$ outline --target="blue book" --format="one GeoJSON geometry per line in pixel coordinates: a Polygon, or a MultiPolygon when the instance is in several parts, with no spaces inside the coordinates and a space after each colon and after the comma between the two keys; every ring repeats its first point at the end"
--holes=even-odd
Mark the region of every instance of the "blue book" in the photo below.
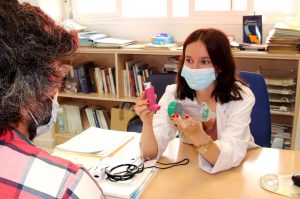
{"type": "Polygon", "coordinates": [[[262,44],[262,15],[253,15],[251,16],[243,16],[243,41],[244,43],[257,44],[262,44]]]}
{"type": "Polygon", "coordinates": [[[88,83],[87,77],[88,73],[86,71],[86,65],[85,67],[86,62],[79,64],[77,68],[78,79],[79,81],[80,87],[80,91],[84,93],[90,93],[90,89],[88,83]]]}

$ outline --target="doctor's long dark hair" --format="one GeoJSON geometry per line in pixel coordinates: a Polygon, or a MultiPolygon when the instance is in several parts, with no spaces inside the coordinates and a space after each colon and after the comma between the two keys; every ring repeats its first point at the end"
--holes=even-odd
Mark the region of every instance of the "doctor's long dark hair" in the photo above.
{"type": "Polygon", "coordinates": [[[181,57],[179,70],[177,74],[177,85],[176,97],[182,100],[186,98],[194,99],[195,95],[195,91],[189,87],[185,80],[181,75],[181,73],[185,58],[185,53],[186,47],[190,44],[194,42],[201,41],[206,45],[207,49],[209,55],[213,65],[218,74],[216,80],[216,86],[212,93],[212,97],[217,101],[223,104],[233,100],[238,100],[242,99],[241,93],[242,89],[235,83],[238,79],[237,79],[235,74],[236,70],[235,62],[231,51],[229,41],[226,35],[222,32],[216,29],[209,28],[211,29],[199,29],[191,33],[186,39],[183,45],[183,52],[181,57]]]}

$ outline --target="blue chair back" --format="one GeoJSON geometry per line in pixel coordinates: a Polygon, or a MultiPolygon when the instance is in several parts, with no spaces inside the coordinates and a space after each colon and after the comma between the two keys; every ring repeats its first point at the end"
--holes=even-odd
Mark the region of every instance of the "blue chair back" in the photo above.
{"type": "MultiPolygon", "coordinates": [[[[151,82],[152,86],[154,86],[155,91],[157,99],[156,97],[157,104],[164,93],[167,86],[167,85],[174,84],[176,80],[176,74],[178,74],[174,72],[170,72],[168,73],[159,73],[150,75],[146,80],[146,82],[151,82]]],[[[138,116],[133,118],[128,122],[127,131],[140,132],[141,132],[142,128],[142,122],[138,116]]]]}
{"type": "Polygon", "coordinates": [[[255,141],[255,143],[263,147],[270,147],[271,143],[271,119],[269,102],[269,98],[265,81],[262,75],[252,72],[240,71],[239,76],[244,82],[248,84],[256,99],[251,115],[250,129],[255,141]]]}
{"type": "Polygon", "coordinates": [[[146,82],[151,82],[152,86],[154,86],[155,91],[157,98],[156,97],[157,104],[164,93],[167,86],[171,84],[174,84],[176,80],[176,74],[178,74],[174,72],[170,72],[168,73],[158,73],[150,75],[146,80],[146,82]]]}

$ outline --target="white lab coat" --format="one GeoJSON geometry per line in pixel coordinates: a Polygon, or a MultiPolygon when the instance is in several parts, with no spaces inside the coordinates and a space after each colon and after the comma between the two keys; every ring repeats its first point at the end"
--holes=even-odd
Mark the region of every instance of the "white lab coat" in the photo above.
{"type": "MultiPolygon", "coordinates": [[[[250,115],[255,102],[255,98],[252,92],[249,88],[238,83],[244,92],[241,92],[243,100],[233,101],[223,104],[217,103],[216,112],[217,130],[218,138],[215,142],[219,149],[220,153],[217,162],[213,167],[203,158],[199,154],[199,166],[205,171],[209,173],[216,173],[239,165],[244,158],[248,148],[257,147],[251,134],[249,125],[251,120],[250,115]]],[[[169,103],[172,101],[179,101],[175,99],[176,88],[176,84],[168,85],[165,92],[159,102],[161,109],[154,114],[153,123],[154,132],[158,146],[158,153],[156,158],[159,159],[166,148],[169,141],[175,138],[177,134],[177,128],[173,125],[169,123],[169,117],[167,112],[169,103]]],[[[197,104],[196,100],[192,101],[187,98],[180,102],[188,102],[197,104]]],[[[189,142],[181,138],[179,139],[184,142],[189,142]]]]}

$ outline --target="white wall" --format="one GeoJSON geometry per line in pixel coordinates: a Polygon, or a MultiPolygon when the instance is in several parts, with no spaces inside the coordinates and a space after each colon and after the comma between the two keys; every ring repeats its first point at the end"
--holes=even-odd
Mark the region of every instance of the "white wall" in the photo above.
{"type": "Polygon", "coordinates": [[[27,2],[34,6],[38,6],[39,7],[45,12],[49,15],[56,21],[60,21],[62,20],[64,16],[64,12],[63,11],[64,7],[63,5],[64,1],[62,0],[19,0],[20,3],[27,2]]]}
{"type": "MultiPolygon", "coordinates": [[[[211,27],[220,29],[228,35],[234,35],[238,42],[242,42],[242,18],[238,17],[233,18],[234,23],[230,23],[231,19],[227,19],[227,17],[218,16],[214,16],[213,19],[209,18],[193,19],[188,21],[178,22],[179,21],[167,23],[163,20],[157,20],[152,22],[138,21],[124,21],[120,22],[113,19],[105,21],[94,18],[77,20],[76,22],[87,27],[90,30],[100,31],[116,37],[130,38],[136,41],[149,41],[154,34],[161,33],[165,33],[172,34],[175,38],[176,41],[183,41],[189,33],[199,28],[211,27]]],[[[33,5],[38,5],[47,13],[58,22],[64,19],[66,6],[64,0],[18,0],[21,2],[27,1],[33,5]]],[[[263,43],[265,43],[267,36],[274,25],[275,21],[280,23],[281,19],[271,20],[269,18],[267,24],[266,21],[267,17],[263,17],[263,43]]]]}

